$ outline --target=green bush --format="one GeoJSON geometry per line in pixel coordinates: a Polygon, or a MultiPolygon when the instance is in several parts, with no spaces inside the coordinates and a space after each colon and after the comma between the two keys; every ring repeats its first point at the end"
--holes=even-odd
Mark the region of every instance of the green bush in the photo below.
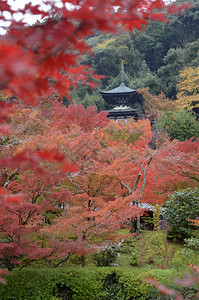
{"type": "Polygon", "coordinates": [[[113,250],[112,248],[110,249],[109,249],[102,251],[98,252],[100,253],[95,254],[93,259],[97,262],[97,266],[100,267],[106,266],[110,266],[110,264],[116,261],[117,255],[117,253],[114,248],[113,250]]]}
{"type": "Polygon", "coordinates": [[[163,113],[159,120],[158,121],[158,128],[163,129],[171,136],[171,140],[172,140],[176,139],[180,141],[184,141],[193,137],[197,138],[198,136],[199,138],[199,124],[196,118],[196,115],[189,111],[182,110],[182,111],[175,112],[169,115],[168,113],[163,113]]]}
{"type": "Polygon", "coordinates": [[[165,207],[164,216],[166,220],[170,227],[167,237],[172,240],[176,240],[182,242],[186,238],[192,237],[193,232],[196,228],[190,220],[195,219],[199,214],[199,188],[191,189],[189,188],[184,190],[175,192],[172,196],[170,200],[165,202],[165,207]]]}
{"type": "Polygon", "coordinates": [[[185,247],[190,249],[194,251],[198,254],[199,254],[199,239],[194,237],[190,237],[192,238],[185,239],[185,247]]]}
{"type": "Polygon", "coordinates": [[[103,300],[115,300],[154,299],[163,299],[155,288],[146,283],[145,278],[150,277],[154,277],[162,283],[167,284],[171,283],[173,277],[177,277],[179,275],[173,270],[151,270],[132,268],[115,268],[107,267],[105,268],[72,268],[42,269],[32,269],[14,270],[11,276],[7,277],[7,285],[0,285],[0,299],[8,300],[15,299],[19,300],[23,299],[30,300],[53,300],[62,299],[69,300],[73,299],[86,300],[103,300]]]}
{"type": "Polygon", "coordinates": [[[182,248],[178,250],[172,262],[172,268],[175,268],[176,270],[180,270],[184,269],[184,272],[187,268],[187,265],[199,265],[199,255],[196,255],[195,251],[192,250],[188,248],[182,248]]]}
{"type": "Polygon", "coordinates": [[[131,260],[131,264],[132,266],[136,266],[139,265],[139,261],[138,260],[139,256],[137,252],[136,251],[132,251],[131,260]]]}

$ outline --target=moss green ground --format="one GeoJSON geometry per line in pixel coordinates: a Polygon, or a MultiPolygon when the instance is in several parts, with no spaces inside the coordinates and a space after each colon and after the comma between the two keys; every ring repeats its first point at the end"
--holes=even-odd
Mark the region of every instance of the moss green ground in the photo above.
{"type": "MultiPolygon", "coordinates": [[[[177,244],[167,241],[164,234],[161,230],[156,231],[142,231],[141,234],[136,237],[126,240],[122,243],[122,247],[117,251],[117,257],[115,261],[111,264],[112,266],[117,265],[120,267],[124,267],[164,269],[168,269],[172,268],[179,269],[186,269],[188,264],[194,264],[199,265],[199,256],[195,252],[189,251],[184,251],[184,246],[181,244],[177,244]]],[[[80,266],[81,262],[80,257],[72,256],[66,266],[80,266]]],[[[95,261],[92,254],[87,255],[85,260],[88,267],[97,265],[95,261]]],[[[126,230],[120,230],[119,233],[124,236],[130,233],[126,230]]]]}

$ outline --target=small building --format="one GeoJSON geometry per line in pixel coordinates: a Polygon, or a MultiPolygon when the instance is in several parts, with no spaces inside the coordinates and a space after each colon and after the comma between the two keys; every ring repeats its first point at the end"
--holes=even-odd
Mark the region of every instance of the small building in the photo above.
{"type": "Polygon", "coordinates": [[[106,112],[109,112],[108,117],[116,121],[120,119],[124,119],[125,120],[133,117],[135,120],[142,119],[142,118],[144,114],[144,102],[142,96],[137,93],[137,91],[128,87],[124,84],[124,68],[122,63],[121,70],[121,82],[119,86],[111,90],[105,91],[101,91],[100,93],[106,103],[113,106],[114,107],[106,112]]]}

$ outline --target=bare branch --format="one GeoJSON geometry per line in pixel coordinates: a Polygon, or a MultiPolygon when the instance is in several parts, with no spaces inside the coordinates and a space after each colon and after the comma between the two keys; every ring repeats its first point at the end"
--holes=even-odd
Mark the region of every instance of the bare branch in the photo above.
{"type": "Polygon", "coordinates": [[[129,192],[129,194],[132,194],[132,191],[130,187],[122,181],[121,180],[121,185],[127,188],[129,192]]]}
{"type": "Polygon", "coordinates": [[[181,170],[183,173],[184,174],[188,176],[190,178],[195,180],[199,182],[199,179],[196,177],[188,173],[184,170],[183,170],[181,166],[178,166],[181,170]]]}

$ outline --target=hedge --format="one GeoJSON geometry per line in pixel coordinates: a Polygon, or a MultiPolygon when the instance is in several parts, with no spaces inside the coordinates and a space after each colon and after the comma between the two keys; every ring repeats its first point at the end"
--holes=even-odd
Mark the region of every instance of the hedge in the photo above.
{"type": "Polygon", "coordinates": [[[22,299],[39,300],[54,300],[61,299],[70,300],[74,299],[85,300],[100,300],[102,299],[107,300],[111,299],[116,300],[153,299],[163,299],[155,288],[146,283],[145,278],[149,277],[153,277],[159,280],[161,283],[168,284],[172,282],[172,278],[177,276],[176,271],[172,270],[151,269],[125,268],[101,267],[103,268],[79,268],[75,268],[39,269],[32,269],[14,270],[11,275],[6,278],[7,282],[6,285],[0,285],[0,299],[13,299],[18,300],[22,299]]]}

